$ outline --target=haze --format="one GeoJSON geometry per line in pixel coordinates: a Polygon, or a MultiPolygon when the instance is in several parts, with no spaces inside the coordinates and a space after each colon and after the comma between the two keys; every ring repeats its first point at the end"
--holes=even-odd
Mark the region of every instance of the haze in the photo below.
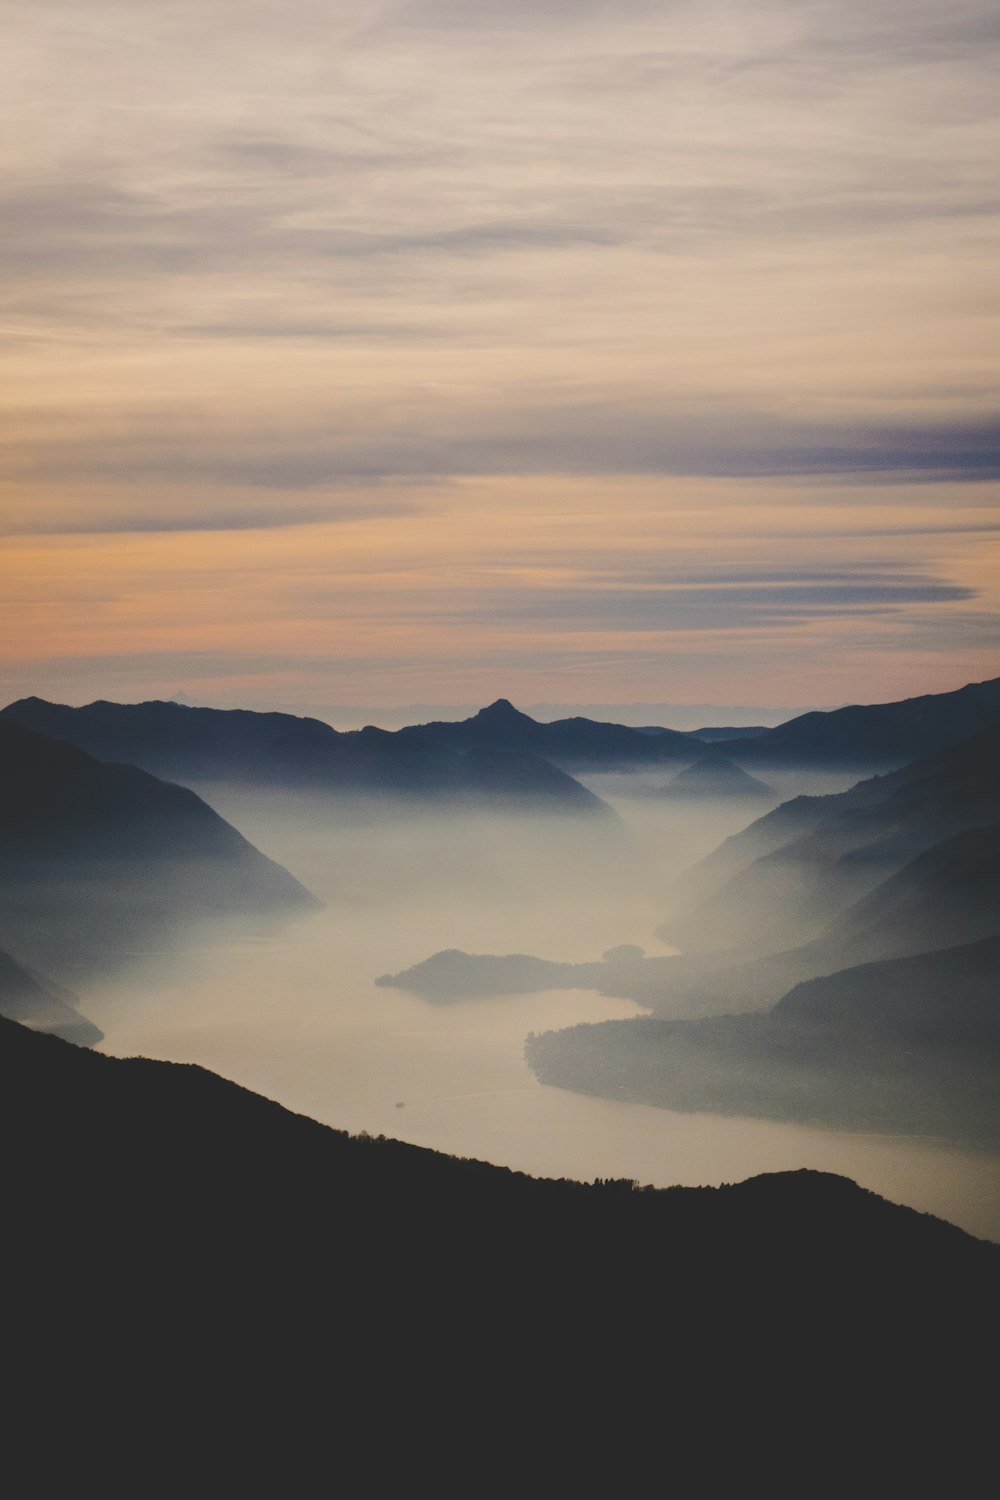
{"type": "MultiPolygon", "coordinates": [[[[81,1008],[107,1033],[103,1050],[201,1063],[327,1123],[499,1162],[542,1175],[631,1177],[661,1185],[730,1182],[757,1172],[811,1165],[851,1176],[866,1187],[1000,1239],[1000,1170],[996,1157],[948,1140],[823,1129],[793,1122],[668,1111],[541,1086],[523,1060],[527,1034],[642,1013],[637,1004],[578,989],[460,999],[446,1004],[374,985],[375,978],[451,946],[477,953],[523,953],[587,963],[619,943],[635,943],[652,955],[673,951],[651,936],[668,905],[672,879],[748,819],[748,808],[706,803],[668,810],[645,793],[663,777],[587,777],[623,813],[622,827],[598,832],[558,820],[429,814],[404,802],[344,803],[295,795],[253,796],[217,784],[201,790],[261,848],[284,863],[328,904],[325,910],[276,929],[254,920],[173,951],[148,951],[115,978],[104,975],[81,988],[81,1008]]],[[[781,778],[788,793],[852,779],[799,775],[781,778]]]]}

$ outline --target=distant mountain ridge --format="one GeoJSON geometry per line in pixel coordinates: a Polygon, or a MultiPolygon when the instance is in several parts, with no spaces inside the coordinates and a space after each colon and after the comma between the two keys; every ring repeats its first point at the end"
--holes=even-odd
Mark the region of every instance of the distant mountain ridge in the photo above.
{"type": "Polygon", "coordinates": [[[581,717],[542,723],[515,708],[507,699],[499,699],[468,719],[454,723],[440,722],[408,726],[397,732],[409,740],[463,750],[478,748],[536,753],[565,769],[578,771],[630,766],[653,766],[667,762],[690,761],[698,754],[699,743],[680,731],[659,728],[656,733],[615,724],[602,723],[581,717]]]}
{"type": "MultiPolygon", "coordinates": [[[[169,701],[125,705],[99,701],[77,709],[31,697],[12,703],[0,713],[57,738],[69,739],[99,758],[124,760],[178,781],[244,780],[441,797],[475,795],[480,791],[472,764],[463,769],[457,757],[473,749],[539,756],[567,772],[690,764],[706,742],[750,772],[757,766],[887,770],[948,747],[1000,722],[1000,678],[897,702],[806,712],[774,728],[706,728],[684,732],[658,726],[634,727],[577,716],[548,722],[537,721],[502,697],[465,720],[412,724],[393,732],[372,727],[342,732],[317,719],[284,713],[193,707],[169,701]]],[[[531,794],[530,767],[524,766],[526,796],[531,794]]]]}
{"type": "Polygon", "coordinates": [[[0,717],[71,742],[102,760],[126,761],[173,780],[198,785],[225,782],[247,787],[302,789],[340,795],[390,795],[430,800],[443,805],[498,807],[505,810],[613,818],[609,807],[565,772],[548,763],[530,747],[511,747],[502,763],[497,757],[498,747],[488,742],[462,747],[476,753],[463,754],[439,743],[371,727],[342,734],[319,720],[274,713],[191,707],[171,702],[121,704],[99,701],[77,709],[31,697],[6,706],[0,717]]]}
{"type": "Polygon", "coordinates": [[[774,765],[888,770],[966,740],[980,731],[1000,725],[1000,678],[967,685],[952,692],[924,695],[896,702],[870,705],[854,705],[827,711],[815,711],[796,717],[751,739],[718,742],[721,749],[745,766],[774,765]]]}

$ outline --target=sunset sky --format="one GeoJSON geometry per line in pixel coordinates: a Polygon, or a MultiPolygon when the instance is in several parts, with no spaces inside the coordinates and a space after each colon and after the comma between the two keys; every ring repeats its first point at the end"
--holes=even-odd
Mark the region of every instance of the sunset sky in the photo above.
{"type": "Polygon", "coordinates": [[[4,701],[32,692],[70,702],[187,695],[220,705],[533,701],[815,705],[894,698],[1000,675],[1000,210],[1000,21],[994,0],[548,0],[2,0],[5,42],[1,353],[6,415],[0,445],[0,622],[4,701]]]}

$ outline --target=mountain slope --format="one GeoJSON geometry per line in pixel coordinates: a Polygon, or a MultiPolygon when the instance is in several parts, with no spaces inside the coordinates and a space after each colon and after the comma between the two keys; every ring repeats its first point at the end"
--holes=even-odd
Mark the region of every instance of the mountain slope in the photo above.
{"type": "Polygon", "coordinates": [[[993,1066],[1000,1065],[1000,935],[975,942],[902,958],[867,963],[809,980],[794,987],[771,1011],[772,1019],[781,1022],[820,1024],[831,1028],[862,1028],[905,1043],[970,1049],[993,1054],[993,1066]]]}
{"type": "Polygon", "coordinates": [[[1000,729],[992,729],[887,775],[862,782],[847,791],[820,798],[800,798],[783,805],[724,844],[680,883],[688,892],[688,903],[660,929],[663,936],[685,949],[744,944],[759,952],[803,942],[827,926],[834,916],[926,850],[961,831],[985,825],[1000,816],[1000,729]]]}
{"type": "Polygon", "coordinates": [[[771,787],[742,769],[726,756],[711,751],[680,772],[657,791],[659,796],[679,798],[740,798],[759,801],[765,800],[777,801],[777,795],[771,787]]]}
{"type": "Polygon", "coordinates": [[[103,1039],[101,1031],[77,1011],[70,993],[22,967],[8,953],[0,952],[0,1016],[55,1035],[78,1045],[91,1045],[103,1039]]]}
{"type": "Polygon", "coordinates": [[[578,1026],[529,1038],[525,1054],[542,1083],[668,1108],[795,1120],[849,1130],[939,1135],[993,1151],[1000,1149],[1000,936],[914,957],[862,964],[798,983],[767,1012],[677,1020],[643,1018],[578,1026]]]}
{"type": "Polygon", "coordinates": [[[834,920],[822,938],[813,946],[819,953],[850,954],[853,962],[911,953],[926,954],[939,947],[974,942],[1000,933],[1000,821],[983,827],[965,830],[925,851],[834,920]]]}
{"type": "Polygon", "coordinates": [[[983,730],[1000,725],[1000,678],[967,685],[953,692],[932,694],[885,704],[855,705],[825,712],[815,711],[795,718],[748,741],[722,741],[725,750],[746,766],[768,765],[889,768],[952,746],[983,730]]]}
{"type": "Polygon", "coordinates": [[[846,1388],[862,1410],[878,1409],[878,1446],[866,1427],[856,1441],[868,1464],[882,1446],[900,1475],[899,1437],[925,1412],[949,1451],[959,1417],[979,1410],[977,1380],[997,1338],[1000,1250],[820,1172],[778,1174],[719,1189],[634,1190],[633,1184],[549,1182],[387,1141],[345,1137],[194,1067],[100,1057],[0,1021],[0,1115],[5,1139],[21,1143],[5,1164],[4,1286],[17,1289],[5,1312],[5,1359],[17,1375],[7,1399],[7,1471],[26,1448],[34,1479],[46,1481],[62,1455],[78,1477],[90,1470],[85,1435],[114,1414],[115,1452],[100,1457],[105,1482],[122,1450],[133,1489],[144,1462],[162,1475],[224,1474],[228,1492],[253,1492],[253,1480],[276,1492],[306,1492],[305,1480],[333,1468],[346,1493],[377,1494],[432,1471],[436,1493],[475,1493],[542,1468],[585,1490],[587,1477],[640,1476],[663,1450],[663,1402],[672,1414],[671,1464],[706,1463],[704,1444],[720,1423],[739,1438],[731,1474],[742,1471],[756,1423],[765,1424],[770,1475],[800,1474],[846,1388]],[[775,1453],[770,1422],[777,1406],[792,1435],[775,1453]],[[58,1375],[60,1442],[42,1441],[53,1421],[53,1370],[58,1375]],[[650,1350],[670,1351],[669,1363],[650,1367],[650,1350]]]}
{"type": "Polygon", "coordinates": [[[287,871],[264,856],[190,790],[161,781],[136,767],[101,763],[74,746],[48,738],[7,719],[0,719],[0,932],[4,945],[41,967],[57,971],[68,958],[99,960],[181,922],[234,913],[260,914],[305,911],[319,904],[287,871]]]}

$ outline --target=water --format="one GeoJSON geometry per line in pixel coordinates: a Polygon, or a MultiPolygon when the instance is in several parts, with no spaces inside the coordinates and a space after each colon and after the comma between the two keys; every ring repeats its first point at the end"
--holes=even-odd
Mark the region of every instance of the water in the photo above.
{"type": "MultiPolygon", "coordinates": [[[[785,1123],[676,1112],[583,1096],[539,1085],[522,1059],[528,1032],[638,1014],[635,1005],[580,990],[485,998],[441,1006],[372,982],[450,945],[481,952],[520,951],[569,960],[592,959],[615,942],[637,942],[656,952],[648,933],[663,914],[662,885],[650,879],[649,846],[603,851],[596,871],[582,848],[564,847],[564,835],[497,824],[333,823],[329,816],[280,814],[235,800],[223,811],[329,901],[326,910],[279,930],[233,931],[181,957],[154,956],[139,970],[85,996],[83,1008],[106,1033],[105,1051],[198,1063],[331,1126],[380,1134],[542,1175],[573,1178],[626,1177],[661,1186],[736,1181],[760,1172],[809,1167],[841,1173],[895,1201],[938,1215],[984,1237],[1000,1240],[1000,1160],[929,1139],[849,1134],[785,1123]]],[[[717,842],[715,828],[703,832],[708,844],[717,842]]]]}

